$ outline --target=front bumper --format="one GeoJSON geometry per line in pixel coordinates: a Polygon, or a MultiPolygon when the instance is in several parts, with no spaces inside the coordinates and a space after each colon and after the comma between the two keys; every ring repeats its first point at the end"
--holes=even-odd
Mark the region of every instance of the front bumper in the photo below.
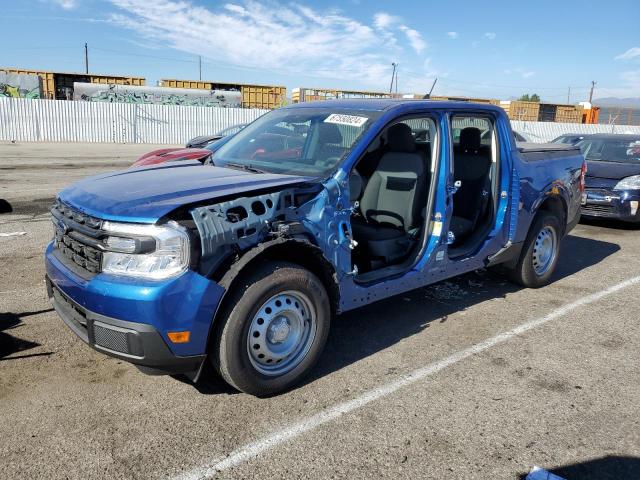
{"type": "Polygon", "coordinates": [[[599,218],[607,218],[621,220],[627,222],[640,222],[640,193],[637,191],[615,191],[607,189],[597,189],[587,188],[586,195],[586,203],[581,206],[581,215],[586,217],[599,218]]]}
{"type": "Polygon", "coordinates": [[[197,371],[206,357],[209,332],[215,312],[224,292],[222,287],[192,271],[188,271],[178,277],[162,282],[156,282],[99,274],[90,279],[84,279],[76,274],[64,264],[49,244],[45,256],[47,290],[52,304],[67,326],[88,345],[103,353],[152,370],[156,373],[185,373],[197,371]],[[190,342],[175,344],[170,341],[167,334],[173,331],[191,331],[190,342]]]}
{"type": "Polygon", "coordinates": [[[53,284],[47,276],[46,281],[48,295],[53,306],[58,314],[69,328],[82,340],[96,350],[106,354],[159,372],[171,374],[192,372],[198,370],[205,359],[206,355],[198,355],[181,357],[173,354],[157,330],[150,325],[134,322],[127,322],[100,315],[83,308],[72,300],[53,284]]]}

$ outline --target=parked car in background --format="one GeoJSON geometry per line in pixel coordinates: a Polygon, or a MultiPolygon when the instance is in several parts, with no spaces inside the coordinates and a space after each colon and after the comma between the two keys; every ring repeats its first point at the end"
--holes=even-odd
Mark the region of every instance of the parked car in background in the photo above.
{"type": "Polygon", "coordinates": [[[203,163],[208,160],[216,149],[216,144],[221,140],[234,135],[245,127],[247,124],[238,124],[226,128],[213,135],[196,137],[188,142],[185,148],[181,147],[168,148],[156,150],[143,155],[131,166],[133,167],[148,166],[163,163],[176,161],[197,160],[203,163]]]}
{"type": "Polygon", "coordinates": [[[434,101],[348,100],[298,104],[271,111],[229,139],[213,156],[213,163],[177,162],[167,165],[107,173],[81,181],[60,192],[51,211],[56,233],[45,254],[47,290],[53,306],[73,333],[96,350],[156,373],[184,373],[196,381],[208,361],[233,388],[255,395],[270,395],[290,388],[314,367],[324,349],[333,315],[480,268],[501,265],[518,285],[537,288],[550,283],[561,254],[560,242],[579,221],[585,168],[580,149],[562,145],[515,143],[506,111],[496,106],[434,101]],[[480,137],[489,130],[487,145],[480,137]]]}
{"type": "Polygon", "coordinates": [[[189,148],[203,148],[216,141],[220,139],[229,135],[233,135],[237,133],[244,128],[248,124],[237,124],[226,128],[212,135],[199,136],[192,139],[187,142],[186,147],[189,148]]]}
{"type": "Polygon", "coordinates": [[[601,217],[612,218],[630,222],[640,222],[640,135],[595,134],[589,136],[578,144],[587,160],[586,192],[581,211],[582,215],[586,217],[601,217]]]}
{"type": "Polygon", "coordinates": [[[552,140],[550,143],[555,143],[572,145],[576,145],[585,138],[589,136],[588,134],[564,134],[552,140]]]}
{"type": "Polygon", "coordinates": [[[513,131],[514,137],[517,143],[518,142],[531,142],[531,140],[526,137],[525,134],[520,133],[516,131],[513,131]]]}
{"type": "Polygon", "coordinates": [[[167,148],[153,151],[143,155],[131,166],[134,167],[139,167],[152,165],[169,162],[178,161],[197,160],[203,163],[212,155],[212,151],[205,148],[167,148]]]}

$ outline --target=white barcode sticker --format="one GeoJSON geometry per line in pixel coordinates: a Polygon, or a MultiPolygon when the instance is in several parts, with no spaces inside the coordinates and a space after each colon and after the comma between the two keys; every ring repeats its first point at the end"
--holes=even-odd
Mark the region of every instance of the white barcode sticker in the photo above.
{"type": "Polygon", "coordinates": [[[432,236],[440,237],[442,233],[442,231],[443,223],[439,221],[435,221],[433,224],[432,236]]]}
{"type": "Polygon", "coordinates": [[[324,121],[325,123],[329,123],[345,125],[357,127],[361,127],[367,122],[368,118],[364,117],[350,115],[340,114],[335,114],[335,113],[328,116],[324,121]]]}

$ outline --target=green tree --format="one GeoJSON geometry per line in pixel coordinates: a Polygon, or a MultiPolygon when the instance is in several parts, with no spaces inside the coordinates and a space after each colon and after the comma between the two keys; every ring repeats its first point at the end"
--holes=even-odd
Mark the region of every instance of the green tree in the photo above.
{"type": "Polygon", "coordinates": [[[535,93],[530,95],[529,94],[525,94],[521,96],[518,100],[521,101],[527,101],[536,102],[540,102],[540,98],[538,94],[535,93]]]}

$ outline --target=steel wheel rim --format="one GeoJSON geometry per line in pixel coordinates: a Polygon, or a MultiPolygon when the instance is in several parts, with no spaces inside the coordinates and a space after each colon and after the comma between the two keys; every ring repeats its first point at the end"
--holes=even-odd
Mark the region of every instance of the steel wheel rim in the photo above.
{"type": "Polygon", "coordinates": [[[254,368],[262,374],[269,376],[281,376],[296,368],[303,360],[309,351],[316,335],[316,311],[308,297],[298,291],[285,291],[272,296],[260,308],[253,317],[247,335],[247,347],[249,358],[254,368]]]}
{"type": "Polygon", "coordinates": [[[555,260],[557,252],[556,253],[557,237],[555,230],[549,226],[545,226],[538,234],[534,243],[533,256],[532,262],[535,273],[539,276],[541,276],[548,272],[555,260]]]}

